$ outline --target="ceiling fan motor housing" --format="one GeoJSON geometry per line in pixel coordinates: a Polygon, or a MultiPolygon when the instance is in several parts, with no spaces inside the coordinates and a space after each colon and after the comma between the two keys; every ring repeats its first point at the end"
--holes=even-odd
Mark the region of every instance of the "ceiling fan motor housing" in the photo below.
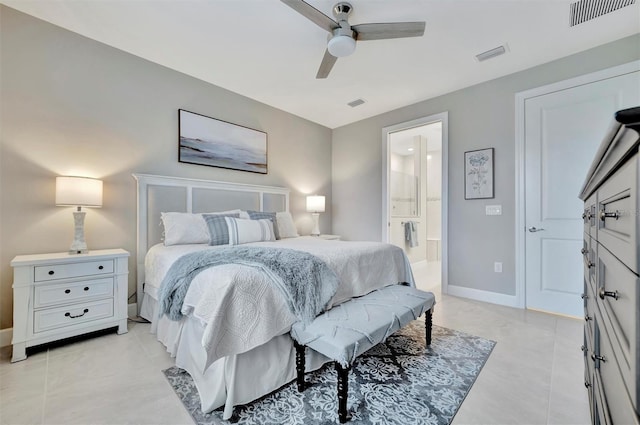
{"type": "Polygon", "coordinates": [[[343,20],[347,20],[347,18],[351,12],[352,12],[353,8],[351,4],[346,2],[341,2],[334,5],[333,9],[333,13],[336,18],[338,21],[343,20]]]}

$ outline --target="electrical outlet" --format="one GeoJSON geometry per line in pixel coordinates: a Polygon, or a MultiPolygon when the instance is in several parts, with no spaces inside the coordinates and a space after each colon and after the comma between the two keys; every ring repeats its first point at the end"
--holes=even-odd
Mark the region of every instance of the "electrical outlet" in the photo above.
{"type": "Polygon", "coordinates": [[[502,273],[502,262],[494,262],[494,272],[498,273],[502,273]]]}

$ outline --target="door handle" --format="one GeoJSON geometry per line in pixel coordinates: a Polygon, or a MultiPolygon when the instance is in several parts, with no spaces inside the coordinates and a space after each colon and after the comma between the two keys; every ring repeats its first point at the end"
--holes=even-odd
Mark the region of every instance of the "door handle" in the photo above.
{"type": "Polygon", "coordinates": [[[528,231],[533,233],[541,231],[543,231],[546,229],[542,228],[541,228],[532,227],[528,228],[528,231]]]}

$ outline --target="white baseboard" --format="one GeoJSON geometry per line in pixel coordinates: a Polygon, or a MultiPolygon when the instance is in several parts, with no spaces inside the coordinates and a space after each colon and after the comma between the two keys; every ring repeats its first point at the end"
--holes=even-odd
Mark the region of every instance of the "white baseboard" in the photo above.
{"type": "MultiPolygon", "coordinates": [[[[10,346],[12,338],[12,328],[8,328],[0,330],[0,347],[10,346]]],[[[128,305],[128,317],[133,318],[137,316],[137,303],[133,303],[128,305]]]]}
{"type": "Polygon", "coordinates": [[[11,345],[12,335],[12,328],[6,328],[8,329],[4,329],[0,330],[0,347],[10,346],[11,345]]]}
{"type": "Polygon", "coordinates": [[[518,304],[517,299],[515,295],[509,295],[493,292],[458,286],[449,284],[447,287],[447,294],[450,295],[496,304],[517,308],[521,308],[518,304]]]}

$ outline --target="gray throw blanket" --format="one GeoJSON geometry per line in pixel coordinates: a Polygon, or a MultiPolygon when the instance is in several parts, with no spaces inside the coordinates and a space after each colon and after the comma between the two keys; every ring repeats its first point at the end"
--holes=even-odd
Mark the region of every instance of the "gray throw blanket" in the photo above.
{"type": "Polygon", "coordinates": [[[305,252],[280,248],[248,247],[224,247],[199,251],[187,254],[177,259],[171,266],[162,282],[160,291],[161,315],[166,314],[171,320],[180,320],[183,316],[181,310],[187,292],[192,281],[197,274],[210,267],[227,264],[236,264],[253,267],[265,272],[283,296],[290,310],[296,318],[306,324],[310,323],[324,308],[336,293],[339,282],[337,275],[320,258],[305,252]]]}

